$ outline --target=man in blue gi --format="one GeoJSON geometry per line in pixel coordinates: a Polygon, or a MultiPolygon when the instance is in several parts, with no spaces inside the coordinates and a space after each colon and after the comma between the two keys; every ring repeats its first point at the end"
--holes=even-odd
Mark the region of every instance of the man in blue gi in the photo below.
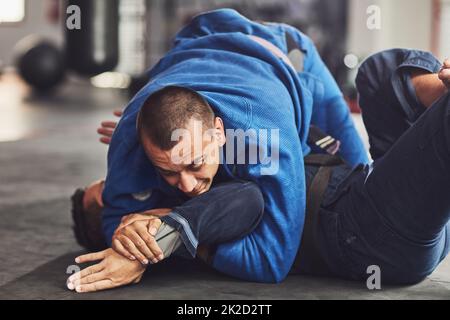
{"type": "MultiPolygon", "coordinates": [[[[385,282],[414,283],[431,273],[448,252],[447,224],[450,213],[450,202],[446,195],[450,189],[450,159],[449,96],[447,92],[450,65],[445,65],[437,77],[441,64],[428,53],[402,50],[383,52],[368,59],[361,68],[357,82],[375,163],[369,166],[366,154],[341,93],[310,40],[295,28],[280,24],[262,24],[250,21],[233,10],[223,9],[199,15],[177,35],[173,49],[151,70],[149,83],[131,100],[113,136],[108,156],[108,171],[102,198],[97,201],[102,209],[103,233],[107,243],[114,248],[79,257],[78,262],[103,260],[69,278],[69,288],[84,292],[106,289],[139,281],[150,259],[154,264],[164,258],[156,240],[161,224],[172,228],[179,236],[172,244],[173,249],[182,242],[185,255],[202,255],[217,270],[242,279],[264,282],[280,282],[291,272],[330,274],[353,279],[364,279],[368,265],[379,265],[385,282]],[[305,165],[304,160],[312,151],[307,142],[311,123],[340,141],[340,155],[347,163],[335,166],[331,173],[318,211],[303,235],[307,197],[307,191],[314,190],[321,166],[305,165]],[[257,161],[251,161],[251,152],[242,159],[224,132],[231,129],[257,132],[245,138],[245,151],[259,147],[257,161]],[[172,134],[177,128],[193,137],[199,132],[204,138],[199,149],[183,134],[182,139],[174,140],[172,134]],[[289,57],[289,44],[293,40],[303,59],[296,61],[297,54],[289,57]],[[213,251],[197,252],[199,245],[215,246],[213,251]],[[211,222],[216,212],[219,220],[211,222]],[[209,203],[221,204],[212,209],[209,203]],[[240,200],[238,207],[231,205],[240,200]]],[[[326,138],[319,145],[326,145],[330,138],[326,138]]]]}

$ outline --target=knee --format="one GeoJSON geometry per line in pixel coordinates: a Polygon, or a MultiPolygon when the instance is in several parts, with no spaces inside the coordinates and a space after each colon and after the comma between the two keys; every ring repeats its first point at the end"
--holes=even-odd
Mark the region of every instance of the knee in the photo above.
{"type": "Polygon", "coordinates": [[[442,64],[432,53],[424,51],[407,49],[391,49],[379,52],[367,58],[360,67],[356,79],[356,85],[361,97],[369,96],[373,98],[386,83],[390,81],[393,74],[400,68],[417,68],[425,70],[429,72],[437,72],[442,64]]]}
{"type": "Polygon", "coordinates": [[[379,52],[368,57],[359,67],[356,79],[356,86],[361,98],[374,98],[386,82],[389,81],[392,74],[402,63],[408,50],[400,49],[392,49],[379,52]]]}
{"type": "Polygon", "coordinates": [[[173,208],[173,211],[188,221],[200,244],[213,245],[238,239],[250,233],[259,224],[264,212],[264,202],[262,194],[259,188],[255,183],[246,181],[233,181],[231,182],[217,184],[207,192],[193,198],[179,206],[173,208]]]}
{"type": "Polygon", "coordinates": [[[229,226],[229,236],[233,239],[239,238],[248,234],[254,230],[261,220],[264,213],[264,199],[261,191],[257,184],[247,181],[234,181],[218,187],[217,190],[219,197],[217,203],[218,206],[215,214],[216,218],[222,222],[222,226],[229,226]],[[224,201],[228,203],[220,205],[220,203],[224,201]]]}

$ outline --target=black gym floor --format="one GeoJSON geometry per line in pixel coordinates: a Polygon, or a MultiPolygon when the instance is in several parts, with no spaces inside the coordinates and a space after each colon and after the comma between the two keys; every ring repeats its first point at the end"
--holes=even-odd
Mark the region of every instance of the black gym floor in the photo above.
{"type": "Polygon", "coordinates": [[[369,291],[363,283],[293,275],[280,285],[257,284],[239,281],[220,274],[199,263],[181,260],[168,260],[151,268],[140,284],[103,292],[81,295],[65,289],[65,280],[75,264],[73,258],[82,251],[73,238],[71,227],[69,198],[75,188],[86,184],[105,175],[107,148],[98,142],[95,130],[100,121],[113,118],[111,110],[125,106],[128,97],[120,92],[106,89],[94,89],[90,85],[72,81],[62,87],[51,97],[34,96],[14,75],[5,75],[0,80],[0,170],[0,299],[448,299],[450,295],[450,259],[446,260],[434,274],[422,283],[411,287],[391,287],[376,291],[369,291]]]}

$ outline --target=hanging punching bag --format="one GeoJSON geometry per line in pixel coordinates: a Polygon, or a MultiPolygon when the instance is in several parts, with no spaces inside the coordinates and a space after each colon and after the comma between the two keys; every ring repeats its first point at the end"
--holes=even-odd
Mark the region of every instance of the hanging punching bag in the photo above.
{"type": "Polygon", "coordinates": [[[79,20],[79,25],[74,27],[66,25],[66,55],[68,67],[73,70],[85,76],[93,76],[114,69],[118,62],[119,50],[119,42],[118,38],[119,30],[119,0],[67,0],[67,8],[68,20],[72,12],[80,17],[72,17],[79,20]]]}

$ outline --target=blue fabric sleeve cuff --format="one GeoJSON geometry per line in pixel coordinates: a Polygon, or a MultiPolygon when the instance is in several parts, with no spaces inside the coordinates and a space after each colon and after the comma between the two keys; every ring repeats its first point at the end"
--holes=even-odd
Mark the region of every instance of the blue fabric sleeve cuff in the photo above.
{"type": "Polygon", "coordinates": [[[411,80],[411,69],[420,69],[432,73],[437,73],[442,65],[431,53],[411,50],[410,53],[412,57],[407,58],[404,62],[399,65],[391,80],[392,86],[395,94],[403,110],[406,114],[409,121],[413,123],[424,113],[426,109],[416,96],[416,92],[411,80]]]}
{"type": "Polygon", "coordinates": [[[176,229],[180,234],[181,239],[190,255],[195,259],[198,245],[198,240],[194,234],[187,220],[176,212],[173,211],[168,215],[160,218],[163,222],[176,229]]]}

